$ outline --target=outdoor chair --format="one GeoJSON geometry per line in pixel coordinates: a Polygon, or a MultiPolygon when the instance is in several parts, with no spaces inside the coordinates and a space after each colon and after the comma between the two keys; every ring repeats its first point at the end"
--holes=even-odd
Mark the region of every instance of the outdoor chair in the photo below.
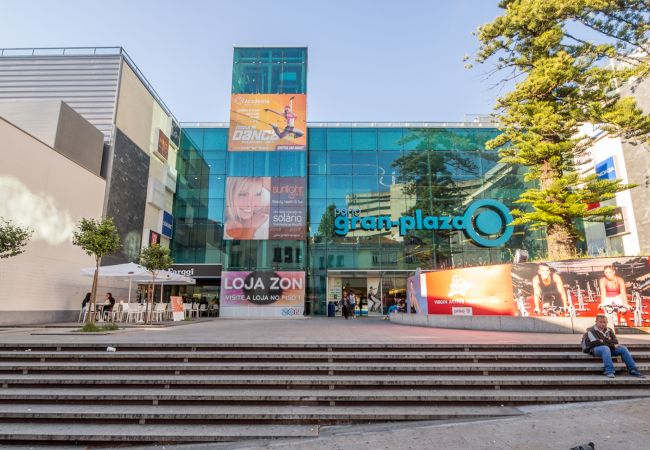
{"type": "Polygon", "coordinates": [[[109,321],[114,322],[121,316],[124,305],[123,301],[120,301],[118,304],[114,305],[113,309],[109,312],[108,311],[107,320],[109,321]]]}
{"type": "Polygon", "coordinates": [[[199,316],[199,306],[197,303],[193,303],[190,310],[190,318],[191,318],[193,314],[197,319],[199,316]]]}
{"type": "Polygon", "coordinates": [[[197,317],[201,317],[204,313],[207,317],[208,309],[208,305],[204,304],[201,304],[199,307],[197,314],[197,317]]]}
{"type": "Polygon", "coordinates": [[[143,305],[141,304],[137,304],[133,309],[129,308],[127,312],[127,317],[126,322],[133,321],[134,323],[138,322],[141,322],[144,311],[143,305]]]}
{"type": "Polygon", "coordinates": [[[161,303],[157,303],[154,308],[152,312],[152,321],[154,321],[159,322],[163,320],[165,312],[166,306],[165,304],[161,303]]]}
{"type": "Polygon", "coordinates": [[[122,304],[122,307],[117,319],[118,321],[122,322],[126,321],[127,314],[129,310],[131,305],[127,303],[126,304],[122,304]]]}

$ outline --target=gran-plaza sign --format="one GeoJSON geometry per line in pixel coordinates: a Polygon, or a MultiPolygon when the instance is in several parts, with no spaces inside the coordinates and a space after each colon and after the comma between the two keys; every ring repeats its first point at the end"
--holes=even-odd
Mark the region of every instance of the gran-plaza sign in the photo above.
{"type": "Polygon", "coordinates": [[[336,209],[334,223],[335,233],[340,236],[346,236],[349,232],[357,230],[371,231],[390,230],[398,227],[400,237],[413,230],[440,230],[463,231],[467,237],[480,246],[487,247],[499,247],[509,240],[513,232],[512,222],[513,218],[507,206],[497,200],[489,199],[481,199],[470,203],[461,215],[434,216],[424,215],[421,209],[414,210],[412,215],[406,215],[393,220],[390,215],[372,216],[360,216],[360,210],[346,209],[336,209]]]}

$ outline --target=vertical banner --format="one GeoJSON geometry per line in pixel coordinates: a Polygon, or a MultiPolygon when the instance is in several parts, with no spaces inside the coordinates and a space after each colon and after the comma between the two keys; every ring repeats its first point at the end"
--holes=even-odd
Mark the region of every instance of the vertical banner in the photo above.
{"type": "Polygon", "coordinates": [[[305,151],[307,142],[306,101],[306,94],[232,94],[228,146],[228,151],[305,151]]]}
{"type": "Polygon", "coordinates": [[[426,279],[425,274],[421,274],[419,270],[417,270],[415,275],[407,279],[407,311],[415,314],[422,315],[428,314],[428,307],[426,293],[421,290],[422,282],[426,283],[426,279]]]}
{"type": "Polygon", "coordinates": [[[220,316],[225,317],[300,317],[304,314],[305,271],[239,271],[237,272],[223,272],[222,279],[220,301],[220,316]]]}
{"type": "Polygon", "coordinates": [[[428,307],[428,314],[466,315],[515,315],[515,304],[513,300],[511,269],[511,264],[465,268],[425,273],[422,281],[425,285],[426,295],[428,307]]]}
{"type": "Polygon", "coordinates": [[[382,315],[382,304],[380,290],[381,278],[367,278],[367,299],[368,315],[382,315]]]}
{"type": "Polygon", "coordinates": [[[286,240],[304,240],[306,232],[305,178],[299,177],[228,177],[226,182],[225,221],[224,239],[231,240],[265,240],[269,239],[286,240]]]}

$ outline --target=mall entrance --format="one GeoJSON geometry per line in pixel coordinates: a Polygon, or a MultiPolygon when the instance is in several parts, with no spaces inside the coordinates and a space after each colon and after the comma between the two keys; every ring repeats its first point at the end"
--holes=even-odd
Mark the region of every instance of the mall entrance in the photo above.
{"type": "Polygon", "coordinates": [[[327,281],[327,302],[336,304],[338,313],[340,314],[340,302],[345,293],[354,293],[357,300],[358,310],[358,315],[365,316],[379,316],[388,314],[388,312],[405,304],[406,300],[406,281],[412,271],[375,271],[369,270],[349,271],[333,271],[329,270],[327,281]]]}

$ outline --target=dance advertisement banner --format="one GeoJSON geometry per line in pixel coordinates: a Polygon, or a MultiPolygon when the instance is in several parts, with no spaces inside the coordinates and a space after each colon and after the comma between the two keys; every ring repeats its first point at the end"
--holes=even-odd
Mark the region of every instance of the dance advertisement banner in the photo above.
{"type": "MultiPolygon", "coordinates": [[[[612,326],[650,326],[650,315],[648,308],[650,301],[650,259],[646,257],[621,257],[584,259],[538,263],[509,264],[456,269],[422,273],[419,277],[421,286],[417,287],[417,275],[408,279],[407,290],[409,305],[414,305],[419,297],[426,299],[429,314],[460,315],[499,315],[529,317],[594,317],[598,314],[605,314],[612,326]]],[[[410,307],[409,311],[420,313],[416,308],[410,307]]]]}
{"type": "Polygon", "coordinates": [[[428,314],[467,315],[515,315],[515,307],[512,296],[511,268],[509,264],[476,267],[424,273],[421,282],[421,295],[427,299],[428,314]]]}
{"type": "Polygon", "coordinates": [[[306,104],[306,94],[232,94],[228,146],[228,151],[305,151],[307,139],[306,104]]]}
{"type": "Polygon", "coordinates": [[[228,177],[226,181],[225,222],[224,239],[231,240],[304,240],[306,233],[306,222],[305,177],[228,177]]]}
{"type": "Polygon", "coordinates": [[[220,303],[220,315],[226,317],[298,317],[303,315],[304,309],[305,281],[305,271],[239,271],[237,272],[224,272],[222,276],[220,303]]]}

